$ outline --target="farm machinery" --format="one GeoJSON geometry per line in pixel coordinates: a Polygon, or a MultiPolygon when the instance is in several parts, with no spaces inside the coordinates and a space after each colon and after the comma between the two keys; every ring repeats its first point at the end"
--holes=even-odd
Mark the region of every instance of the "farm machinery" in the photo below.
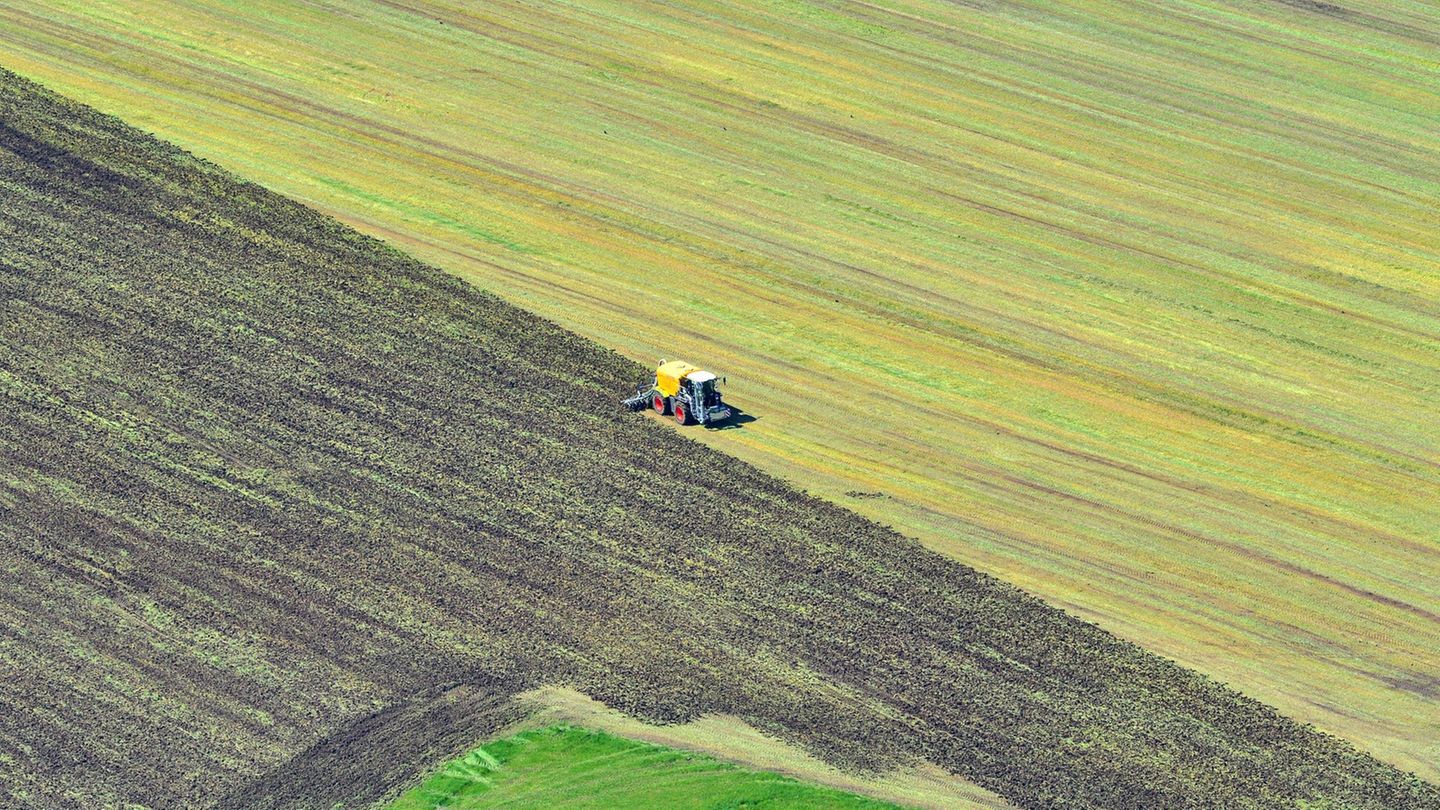
{"type": "Polygon", "coordinates": [[[732,412],[722,401],[718,386],[720,379],[714,374],[682,361],[662,361],[656,371],[653,383],[641,383],[635,394],[622,400],[622,404],[631,410],[640,410],[648,406],[660,414],[670,413],[680,425],[711,424],[728,418],[732,412]]]}

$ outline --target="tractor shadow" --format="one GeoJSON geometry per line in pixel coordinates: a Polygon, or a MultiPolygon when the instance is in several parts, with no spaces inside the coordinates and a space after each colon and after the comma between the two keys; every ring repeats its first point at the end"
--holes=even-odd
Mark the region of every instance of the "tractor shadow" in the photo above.
{"type": "Polygon", "coordinates": [[[732,412],[731,416],[722,421],[704,426],[707,430],[718,431],[742,429],[744,425],[757,421],[760,417],[747,413],[735,406],[727,404],[732,412]]]}

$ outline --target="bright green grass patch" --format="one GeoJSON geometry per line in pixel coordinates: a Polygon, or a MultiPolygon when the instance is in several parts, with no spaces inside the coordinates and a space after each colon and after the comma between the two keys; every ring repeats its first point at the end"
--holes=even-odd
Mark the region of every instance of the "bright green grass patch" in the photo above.
{"type": "Polygon", "coordinates": [[[700,755],[566,725],[523,733],[491,743],[447,764],[442,770],[392,803],[389,810],[466,810],[506,806],[614,808],[887,808],[893,805],[834,790],[807,785],[785,777],[746,770],[700,755]]]}

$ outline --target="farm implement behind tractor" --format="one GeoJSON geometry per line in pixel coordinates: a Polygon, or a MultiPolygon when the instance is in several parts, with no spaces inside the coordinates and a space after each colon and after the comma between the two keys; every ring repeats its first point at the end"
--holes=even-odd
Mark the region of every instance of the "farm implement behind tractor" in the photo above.
{"type": "Polygon", "coordinates": [[[714,374],[682,361],[662,361],[656,372],[653,384],[643,383],[634,395],[622,400],[622,404],[632,410],[640,410],[648,405],[660,414],[671,413],[680,425],[699,424],[704,425],[721,421],[731,416],[731,409],[723,403],[718,388],[720,379],[714,374]]]}

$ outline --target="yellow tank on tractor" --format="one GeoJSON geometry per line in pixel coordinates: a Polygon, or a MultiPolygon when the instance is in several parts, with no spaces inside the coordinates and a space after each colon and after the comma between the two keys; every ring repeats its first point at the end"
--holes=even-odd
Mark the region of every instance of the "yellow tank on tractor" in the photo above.
{"type": "Polygon", "coordinates": [[[680,425],[712,424],[730,417],[733,411],[723,403],[718,387],[721,381],[715,374],[683,361],[662,361],[656,371],[653,383],[641,385],[634,395],[623,400],[623,404],[633,410],[640,410],[648,405],[660,414],[671,414],[680,425]]]}

